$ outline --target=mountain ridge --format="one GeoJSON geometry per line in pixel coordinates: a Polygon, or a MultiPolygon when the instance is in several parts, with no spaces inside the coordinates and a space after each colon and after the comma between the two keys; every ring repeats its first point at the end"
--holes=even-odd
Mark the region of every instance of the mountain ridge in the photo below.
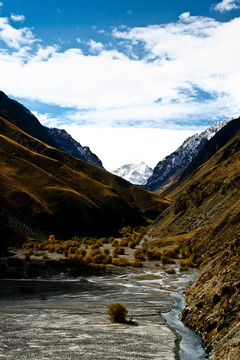
{"type": "Polygon", "coordinates": [[[101,161],[96,155],[92,153],[89,147],[83,147],[80,143],[75,140],[64,130],[59,129],[55,128],[49,128],[42,125],[39,121],[36,116],[31,113],[26,107],[15,100],[9,98],[4,92],[0,91],[0,114],[4,119],[8,120],[18,127],[26,133],[36,138],[53,147],[55,147],[72,155],[79,159],[87,162],[104,169],[101,161]]]}
{"type": "Polygon", "coordinates": [[[146,224],[146,217],[154,219],[170,202],[162,197],[147,192],[114,175],[76,158],[58,149],[46,144],[27,134],[4,118],[0,117],[0,160],[1,170],[0,179],[1,183],[0,194],[0,213],[4,215],[5,225],[1,219],[0,225],[4,229],[4,233],[8,232],[10,238],[42,235],[44,239],[52,233],[64,238],[68,238],[77,235],[104,235],[116,233],[122,226],[146,224]]]}
{"type": "Polygon", "coordinates": [[[187,248],[194,254],[201,256],[203,261],[198,274],[190,286],[185,292],[186,306],[182,314],[182,319],[202,334],[205,345],[210,353],[210,358],[214,360],[225,359],[237,359],[240,355],[240,332],[239,328],[240,314],[239,300],[240,292],[240,178],[239,174],[240,164],[240,118],[232,120],[210,140],[212,152],[208,152],[209,142],[205,146],[202,151],[207,153],[208,160],[188,174],[168,191],[168,196],[173,202],[156,220],[148,230],[148,235],[163,240],[172,238],[179,238],[181,248],[187,248]],[[229,133],[225,138],[224,133],[229,133]]]}
{"type": "Polygon", "coordinates": [[[147,181],[143,188],[151,191],[155,191],[164,190],[169,186],[177,182],[186,168],[205,145],[222,127],[233,119],[226,119],[226,120],[213,123],[212,125],[205,130],[199,134],[195,134],[192,136],[186,139],[183,143],[177,150],[166,157],[157,164],[153,171],[153,173],[147,181]]]}

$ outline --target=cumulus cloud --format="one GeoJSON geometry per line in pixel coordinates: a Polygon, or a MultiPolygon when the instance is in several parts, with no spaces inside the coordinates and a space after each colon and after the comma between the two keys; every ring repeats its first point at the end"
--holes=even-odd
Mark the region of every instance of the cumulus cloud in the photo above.
{"type": "Polygon", "coordinates": [[[88,44],[90,48],[90,52],[94,53],[98,53],[102,51],[104,49],[104,45],[100,42],[97,42],[92,39],[90,39],[90,42],[89,40],[88,44]]]}
{"type": "Polygon", "coordinates": [[[16,29],[10,25],[7,18],[0,18],[0,37],[14,52],[8,48],[0,50],[1,89],[14,96],[36,100],[46,103],[76,109],[66,115],[71,121],[109,126],[166,127],[178,128],[192,124],[196,128],[199,119],[207,118],[213,120],[234,115],[240,112],[240,96],[239,91],[240,75],[239,62],[240,52],[237,35],[240,31],[240,17],[227,22],[220,22],[208,17],[192,16],[187,12],[180,16],[177,22],[167,24],[133,28],[121,27],[112,31],[112,48],[106,45],[91,39],[89,43],[91,53],[86,54],[80,49],[71,48],[63,51],[56,46],[44,47],[35,37],[31,30],[27,28],[16,29]]]}
{"type": "Polygon", "coordinates": [[[22,46],[32,45],[36,40],[34,35],[30,29],[26,27],[18,29],[15,28],[9,24],[9,22],[8,18],[1,17],[0,20],[0,39],[5,42],[8,47],[20,50],[22,46]]]}
{"type": "Polygon", "coordinates": [[[17,22],[23,22],[25,21],[25,17],[24,15],[12,14],[11,13],[11,17],[10,15],[12,21],[17,22]]]}
{"type": "Polygon", "coordinates": [[[228,11],[235,10],[239,8],[240,8],[240,4],[239,0],[223,0],[223,1],[217,4],[212,6],[213,9],[217,11],[222,12],[228,11]]]}

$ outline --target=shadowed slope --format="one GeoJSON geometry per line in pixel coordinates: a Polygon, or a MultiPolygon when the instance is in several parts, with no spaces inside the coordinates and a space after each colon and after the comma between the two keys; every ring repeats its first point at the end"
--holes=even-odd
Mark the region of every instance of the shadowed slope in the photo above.
{"type": "Polygon", "coordinates": [[[9,209],[14,209],[14,216],[10,213],[8,225],[16,230],[22,229],[24,233],[37,236],[41,233],[44,238],[50,233],[58,234],[63,237],[78,235],[105,235],[114,233],[124,225],[139,225],[145,223],[145,217],[154,218],[170,204],[168,200],[145,191],[107,172],[75,158],[57,149],[51,147],[25,133],[4,119],[0,117],[0,158],[1,170],[0,179],[1,183],[0,194],[7,204],[9,209]]]}
{"type": "MultiPolygon", "coordinates": [[[[187,306],[183,313],[183,318],[203,335],[204,340],[212,354],[211,359],[237,359],[240,355],[240,333],[239,329],[240,315],[239,299],[240,295],[240,177],[239,173],[240,165],[240,130],[232,138],[211,157],[197,169],[184,178],[168,195],[175,201],[167,210],[163,212],[149,231],[151,235],[163,238],[178,235],[183,241],[185,246],[189,246],[197,253],[203,256],[204,261],[202,270],[198,277],[186,292],[187,306]]],[[[216,150],[219,138],[215,137],[215,148],[216,150]]]]}

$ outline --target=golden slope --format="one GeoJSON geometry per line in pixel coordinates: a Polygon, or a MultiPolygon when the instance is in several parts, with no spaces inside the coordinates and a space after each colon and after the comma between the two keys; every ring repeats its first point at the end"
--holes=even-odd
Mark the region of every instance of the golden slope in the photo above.
{"type": "Polygon", "coordinates": [[[160,220],[150,229],[150,234],[161,237],[179,235],[198,253],[204,256],[205,262],[199,275],[191,286],[186,290],[186,302],[187,306],[183,313],[184,319],[202,333],[205,342],[211,352],[211,360],[229,359],[233,360],[240,358],[240,331],[239,327],[240,319],[240,219],[240,130],[232,139],[204,164],[191,174],[177,187],[169,194],[175,202],[164,212],[160,216],[160,220]]]}
{"type": "Polygon", "coordinates": [[[0,198],[5,199],[10,207],[17,211],[19,221],[29,225],[31,229],[39,228],[44,231],[57,233],[64,237],[69,236],[87,234],[91,235],[100,234],[110,234],[125,225],[139,225],[145,222],[144,217],[154,218],[171,203],[164,198],[145,191],[109,173],[82,161],[78,160],[59,150],[51,147],[28,135],[4,119],[0,118],[0,158],[1,170],[0,179],[1,183],[0,198]]]}

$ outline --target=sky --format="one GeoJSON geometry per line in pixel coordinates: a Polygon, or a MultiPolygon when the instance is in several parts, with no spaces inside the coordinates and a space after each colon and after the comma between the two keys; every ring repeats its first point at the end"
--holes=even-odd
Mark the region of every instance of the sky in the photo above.
{"type": "Polygon", "coordinates": [[[25,0],[2,0],[0,4],[0,90],[23,104],[35,114],[42,124],[51,127],[63,128],[84,146],[89,146],[99,157],[107,170],[112,171],[125,164],[144,161],[152,168],[164,157],[181,145],[185,138],[203,130],[214,122],[239,115],[240,111],[240,93],[239,89],[240,77],[240,0],[225,0],[221,1],[207,0],[196,1],[188,0],[45,0],[38,1],[25,0]]]}

